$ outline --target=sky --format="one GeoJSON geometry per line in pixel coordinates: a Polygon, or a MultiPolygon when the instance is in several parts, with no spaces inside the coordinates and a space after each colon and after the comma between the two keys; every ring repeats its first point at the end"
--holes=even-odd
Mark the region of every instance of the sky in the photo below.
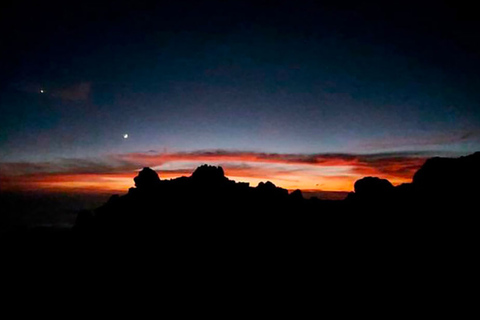
{"type": "Polygon", "coordinates": [[[461,156],[480,150],[480,22],[471,6],[457,2],[338,2],[334,5],[315,1],[175,1],[147,3],[139,1],[53,2],[6,1],[0,11],[0,190],[126,191],[138,170],[147,165],[156,169],[163,180],[189,174],[202,163],[221,165],[230,178],[255,184],[267,180],[291,190],[351,191],[356,180],[364,176],[379,176],[397,184],[408,182],[426,159],[435,156],[461,156]]]}

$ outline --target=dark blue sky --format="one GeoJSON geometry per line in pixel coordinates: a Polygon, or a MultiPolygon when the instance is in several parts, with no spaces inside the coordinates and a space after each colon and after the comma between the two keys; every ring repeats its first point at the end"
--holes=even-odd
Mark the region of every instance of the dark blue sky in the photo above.
{"type": "Polygon", "coordinates": [[[100,157],[105,154],[170,150],[185,152],[212,149],[289,153],[363,153],[420,151],[469,153],[480,149],[480,69],[479,22],[472,8],[440,1],[408,4],[357,4],[322,5],[317,1],[174,1],[152,5],[136,2],[20,2],[1,5],[1,32],[0,161],[36,161],[67,157],[100,157]]]}

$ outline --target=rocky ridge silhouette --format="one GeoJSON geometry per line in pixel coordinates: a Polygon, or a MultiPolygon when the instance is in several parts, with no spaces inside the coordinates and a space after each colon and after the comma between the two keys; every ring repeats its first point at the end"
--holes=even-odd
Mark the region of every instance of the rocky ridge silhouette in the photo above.
{"type": "Polygon", "coordinates": [[[198,167],[190,177],[183,177],[171,180],[162,180],[154,170],[145,167],[134,179],[136,188],[131,188],[125,196],[112,196],[107,203],[93,212],[79,214],[74,229],[79,233],[134,232],[147,229],[158,230],[166,226],[190,229],[195,234],[201,229],[207,232],[216,232],[222,228],[252,230],[260,228],[294,228],[303,224],[318,226],[323,222],[350,217],[350,221],[367,221],[371,218],[379,221],[401,217],[414,217],[418,221],[422,219],[427,220],[433,215],[438,217],[446,212],[458,214],[462,214],[472,205],[479,190],[477,181],[480,181],[480,152],[472,155],[456,159],[444,158],[431,158],[418,171],[413,178],[412,183],[394,186],[387,180],[374,177],[366,177],[355,182],[355,190],[343,201],[324,201],[317,199],[305,199],[300,190],[291,193],[269,182],[261,183],[256,187],[252,187],[247,183],[238,183],[227,178],[222,168],[206,165],[198,167]]]}
{"type": "MultiPolygon", "coordinates": [[[[3,237],[15,253],[35,257],[35,263],[44,260],[47,252],[54,261],[69,254],[78,262],[89,261],[89,267],[98,272],[98,261],[109,260],[111,254],[117,256],[120,264],[144,271],[145,267],[152,266],[156,275],[166,264],[173,272],[180,271],[183,275],[200,270],[207,274],[226,264],[236,266],[235,276],[248,269],[256,273],[260,264],[266,263],[269,272],[281,266],[302,273],[306,265],[312,267],[315,275],[327,264],[331,273],[342,277],[364,266],[364,271],[377,273],[378,266],[394,265],[400,267],[395,277],[408,269],[417,274],[415,267],[438,256],[442,264],[447,253],[454,263],[472,255],[477,236],[476,211],[479,175],[480,153],[457,159],[428,159],[410,183],[394,187],[388,181],[369,176],[356,182],[354,191],[344,201],[326,201],[314,198],[306,199],[299,190],[289,193],[270,182],[261,183],[255,187],[227,179],[222,168],[205,165],[198,168],[191,176],[168,180],[161,179],[153,169],[143,168],[135,179],[135,187],[129,189],[127,195],[113,195],[107,203],[92,211],[84,211],[78,214],[74,229],[61,231],[47,228],[34,229],[26,233],[9,233],[3,237]],[[437,178],[444,175],[446,179],[437,178]]],[[[428,270],[436,268],[439,264],[434,262],[428,270]]]]}

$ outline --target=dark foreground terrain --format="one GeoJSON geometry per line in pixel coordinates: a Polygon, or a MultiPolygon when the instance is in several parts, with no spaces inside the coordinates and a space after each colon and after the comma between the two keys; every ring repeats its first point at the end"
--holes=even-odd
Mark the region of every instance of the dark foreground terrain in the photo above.
{"type": "Polygon", "coordinates": [[[174,242],[211,241],[217,245],[228,241],[239,244],[254,241],[290,241],[302,239],[307,242],[323,237],[327,240],[360,237],[364,238],[372,235],[389,237],[394,234],[405,240],[410,236],[445,232],[465,237],[470,233],[461,231],[473,226],[468,222],[477,215],[480,174],[480,152],[456,159],[446,158],[433,158],[428,160],[413,177],[412,183],[394,187],[389,181],[373,177],[367,177],[355,182],[355,190],[344,201],[330,201],[315,199],[305,199],[299,190],[291,193],[268,182],[251,187],[246,183],[238,183],[226,178],[222,168],[205,165],[197,168],[191,176],[168,180],[161,180],[155,171],[145,167],[134,179],[136,185],[123,196],[112,196],[105,204],[94,210],[79,212],[73,229],[37,228],[20,232],[16,230],[3,232],[3,237],[24,238],[61,238],[89,240],[96,239],[121,239],[150,236],[163,238],[174,242]]]}
{"type": "Polygon", "coordinates": [[[90,304],[90,294],[110,293],[131,299],[139,292],[159,291],[181,311],[188,307],[183,304],[183,295],[192,295],[197,303],[211,298],[210,291],[215,292],[214,310],[220,310],[220,304],[232,312],[241,307],[228,307],[233,302],[251,305],[253,300],[265,305],[265,299],[295,299],[317,305],[318,301],[332,305],[337,310],[357,312],[363,309],[383,314],[410,313],[419,307],[457,315],[464,309],[458,306],[471,302],[472,296],[467,288],[473,286],[477,267],[479,171],[480,153],[456,159],[434,158],[427,161],[414,177],[412,183],[395,187],[385,180],[369,177],[356,181],[354,192],[343,201],[324,201],[316,199],[304,199],[300,191],[290,193],[267,182],[254,187],[228,180],[220,167],[201,166],[191,176],[162,181],[152,169],[144,168],[135,179],[135,187],[122,196],[112,196],[107,203],[92,211],[84,211],[78,215],[73,229],[43,228],[3,233],[0,244],[4,279],[23,297],[26,288],[40,288],[35,298],[45,295],[44,288],[50,288],[54,282],[63,283],[60,293],[85,288],[84,303],[90,304]]]}

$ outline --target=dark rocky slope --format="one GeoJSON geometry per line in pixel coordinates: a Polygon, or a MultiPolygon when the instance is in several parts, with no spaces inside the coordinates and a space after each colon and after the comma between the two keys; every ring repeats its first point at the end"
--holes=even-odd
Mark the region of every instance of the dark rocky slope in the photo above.
{"type": "Polygon", "coordinates": [[[373,228],[400,229],[404,227],[413,228],[440,223],[470,214],[476,201],[475,196],[478,192],[480,153],[456,159],[436,158],[428,160],[414,176],[412,183],[394,187],[389,181],[373,177],[367,177],[355,182],[355,189],[345,201],[324,201],[316,199],[304,199],[300,191],[288,194],[287,190],[277,187],[270,182],[260,183],[256,188],[230,180],[225,176],[222,168],[205,165],[197,168],[191,176],[168,180],[161,180],[155,171],[145,167],[134,179],[136,187],[123,196],[114,196],[104,205],[93,212],[84,212],[79,215],[74,230],[79,234],[140,234],[144,233],[181,234],[191,237],[218,236],[246,235],[266,237],[291,234],[297,236],[306,234],[325,233],[333,234],[342,228],[358,234],[373,228]]]}

